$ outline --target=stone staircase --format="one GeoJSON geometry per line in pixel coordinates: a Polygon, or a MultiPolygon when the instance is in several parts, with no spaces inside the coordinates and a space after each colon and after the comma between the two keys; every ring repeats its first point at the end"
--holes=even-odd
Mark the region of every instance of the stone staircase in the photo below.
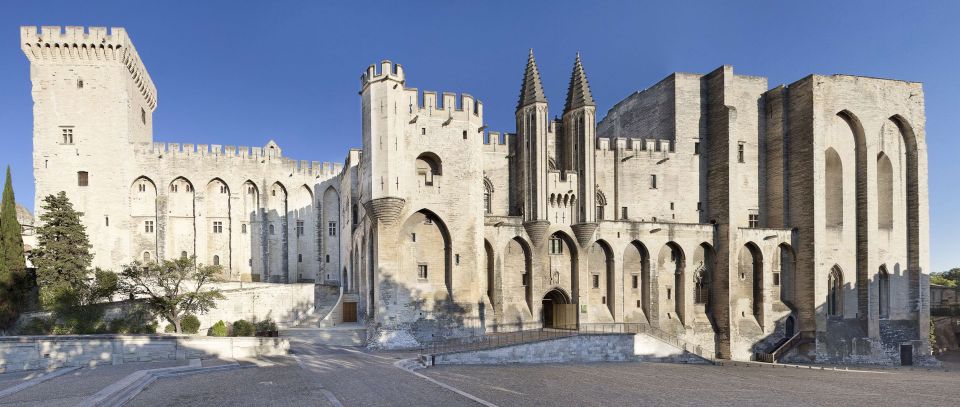
{"type": "Polygon", "coordinates": [[[280,331],[280,336],[288,338],[292,341],[321,345],[340,346],[365,346],[367,332],[364,326],[356,322],[348,323],[342,323],[342,302],[347,301],[357,301],[357,294],[341,294],[339,287],[316,285],[315,313],[297,325],[280,331]]]}

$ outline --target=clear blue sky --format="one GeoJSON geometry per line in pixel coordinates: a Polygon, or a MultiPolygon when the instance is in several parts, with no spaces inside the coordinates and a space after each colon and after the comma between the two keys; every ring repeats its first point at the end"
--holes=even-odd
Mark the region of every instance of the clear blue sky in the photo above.
{"type": "Polygon", "coordinates": [[[845,73],[923,82],[926,94],[931,224],[931,256],[933,272],[960,266],[960,194],[955,176],[960,170],[960,139],[956,130],[960,125],[960,3],[825,1],[662,2],[662,6],[623,2],[464,2],[366,1],[341,4],[221,1],[166,2],[120,1],[10,2],[0,15],[0,137],[4,142],[0,164],[12,166],[15,191],[20,201],[32,209],[31,131],[32,125],[29,66],[18,45],[20,25],[126,26],[158,89],[159,105],[154,117],[156,141],[259,146],[274,138],[292,158],[325,161],[342,161],[349,147],[359,147],[360,111],[357,79],[366,66],[385,58],[405,65],[409,86],[430,90],[468,92],[485,102],[485,118],[491,130],[513,130],[513,115],[528,47],[534,48],[554,114],[560,112],[575,52],[581,52],[601,117],[612,104],[676,71],[704,73],[728,63],[739,73],[768,77],[771,87],[813,74],[845,73]]]}

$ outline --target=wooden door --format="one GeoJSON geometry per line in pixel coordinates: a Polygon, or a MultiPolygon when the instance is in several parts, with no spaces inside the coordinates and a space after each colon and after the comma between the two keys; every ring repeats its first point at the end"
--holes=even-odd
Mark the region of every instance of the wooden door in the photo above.
{"type": "Polygon", "coordinates": [[[343,322],[357,322],[357,302],[344,302],[342,308],[342,313],[343,311],[342,318],[343,322]]]}

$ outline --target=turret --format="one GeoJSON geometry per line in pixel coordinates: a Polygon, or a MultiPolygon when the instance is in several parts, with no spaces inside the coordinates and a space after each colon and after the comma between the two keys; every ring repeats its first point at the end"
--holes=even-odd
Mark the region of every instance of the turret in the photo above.
{"type": "Polygon", "coordinates": [[[528,57],[516,113],[516,123],[517,135],[513,138],[515,155],[514,166],[515,179],[512,186],[515,190],[511,211],[516,215],[522,214],[528,233],[535,244],[539,244],[549,224],[547,220],[547,180],[548,158],[547,144],[548,120],[548,106],[532,49],[528,57]]]}
{"type": "Polygon", "coordinates": [[[577,53],[569,84],[563,116],[563,152],[562,167],[578,172],[579,195],[578,208],[579,222],[574,226],[574,230],[582,244],[589,241],[596,227],[595,198],[595,147],[596,131],[595,104],[579,54],[577,53]]]}
{"type": "Polygon", "coordinates": [[[404,168],[401,164],[405,153],[406,145],[402,142],[407,119],[416,106],[410,105],[404,96],[404,74],[402,65],[383,60],[378,67],[371,64],[361,76],[362,118],[362,141],[363,145],[362,166],[368,175],[364,177],[361,192],[367,210],[380,221],[392,223],[402,208],[405,202],[398,191],[399,177],[398,169],[404,168]]]}

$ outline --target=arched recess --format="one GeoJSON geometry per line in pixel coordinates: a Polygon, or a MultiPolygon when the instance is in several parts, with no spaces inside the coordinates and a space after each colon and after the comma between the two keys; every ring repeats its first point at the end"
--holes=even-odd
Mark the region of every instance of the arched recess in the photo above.
{"type": "Polygon", "coordinates": [[[748,298],[748,304],[741,311],[741,317],[745,317],[745,312],[749,310],[756,319],[759,325],[763,327],[763,308],[764,300],[763,279],[764,275],[763,268],[763,257],[762,252],[758,246],[752,242],[747,242],[740,250],[738,261],[738,271],[740,283],[739,291],[743,298],[748,298]]]}
{"type": "Polygon", "coordinates": [[[208,182],[205,190],[204,199],[206,223],[206,264],[213,264],[218,259],[225,275],[232,275],[232,235],[230,189],[222,179],[214,178],[208,182]]]}
{"type": "Polygon", "coordinates": [[[592,305],[604,305],[609,310],[611,317],[616,318],[615,310],[616,308],[616,280],[614,275],[615,271],[613,252],[609,244],[603,240],[596,240],[590,248],[589,261],[591,292],[597,292],[600,300],[598,304],[595,298],[591,301],[592,305]]]}
{"type": "MultiPolygon", "coordinates": [[[[149,177],[141,176],[132,183],[130,193],[131,240],[132,258],[142,257],[145,262],[149,261],[144,253],[158,253],[156,227],[157,229],[157,189],[155,184],[149,177]]],[[[149,259],[153,259],[152,254],[149,259]]]]}
{"type": "MultiPolygon", "coordinates": [[[[330,186],[325,189],[322,199],[321,234],[322,239],[321,248],[321,260],[323,268],[327,273],[334,272],[334,278],[336,274],[336,270],[340,269],[339,238],[339,233],[340,199],[339,194],[333,186],[330,186]]],[[[342,279],[340,283],[344,283],[342,279]]]]}
{"type": "Polygon", "coordinates": [[[509,293],[503,292],[505,297],[504,302],[510,301],[516,303],[522,302],[525,304],[526,312],[533,313],[532,294],[532,268],[531,249],[529,244],[520,237],[515,237],[508,242],[503,253],[502,260],[503,264],[502,277],[504,292],[509,288],[509,293]],[[517,298],[518,295],[522,295],[522,299],[517,298]],[[520,290],[514,288],[519,286],[520,290]]]}
{"type": "Polygon", "coordinates": [[[669,313],[671,309],[680,322],[684,323],[686,315],[685,314],[685,255],[680,246],[676,243],[671,241],[664,245],[659,252],[658,268],[660,275],[664,277],[661,281],[667,282],[661,295],[665,300],[660,302],[667,305],[666,309],[669,313]],[[668,277],[672,275],[672,280],[668,277]]]}
{"type": "Polygon", "coordinates": [[[242,278],[257,279],[264,267],[261,249],[263,236],[260,208],[260,190],[252,180],[246,180],[243,185],[241,191],[242,197],[239,212],[240,241],[237,246],[239,263],[237,267],[242,278]]]}
{"type": "Polygon", "coordinates": [[[843,288],[844,282],[842,269],[837,265],[833,265],[828,276],[827,285],[826,312],[828,316],[835,317],[843,317],[843,288]]]}
{"type": "Polygon", "coordinates": [[[553,233],[550,237],[548,249],[549,257],[548,259],[549,263],[550,276],[552,285],[568,288],[572,298],[571,303],[576,303],[579,289],[578,268],[578,257],[577,246],[575,242],[569,235],[562,231],[558,231],[553,233]]]}
{"type": "Polygon", "coordinates": [[[828,228],[843,228],[843,168],[842,161],[837,151],[830,147],[825,152],[825,180],[824,184],[825,192],[825,223],[828,228]]]}
{"type": "Polygon", "coordinates": [[[623,258],[624,290],[624,305],[625,313],[624,322],[650,322],[651,316],[651,291],[650,257],[647,248],[639,241],[634,241],[626,246],[623,258]],[[642,312],[640,316],[626,310],[638,309],[642,312]]]}
{"type": "Polygon", "coordinates": [[[293,235],[297,256],[297,279],[317,281],[319,271],[319,267],[317,263],[318,251],[317,232],[316,228],[317,222],[317,216],[314,204],[315,200],[313,192],[309,186],[304,184],[297,188],[291,203],[291,211],[295,216],[295,231],[293,235]]]}
{"type": "Polygon", "coordinates": [[[439,156],[432,152],[423,152],[417,157],[415,165],[417,180],[418,178],[420,186],[432,186],[439,181],[439,178],[442,174],[442,162],[439,156]]]}
{"type": "Polygon", "coordinates": [[[485,214],[493,214],[493,199],[494,187],[492,182],[488,177],[484,176],[483,178],[484,188],[483,202],[485,214]]]}
{"type": "Polygon", "coordinates": [[[273,182],[268,191],[266,210],[266,221],[268,225],[268,233],[267,237],[268,247],[267,252],[268,256],[265,274],[268,281],[275,282],[282,282],[289,281],[289,267],[287,259],[289,239],[289,233],[287,221],[288,207],[288,195],[286,187],[279,182],[273,182]]]}
{"type": "Polygon", "coordinates": [[[414,278],[422,282],[428,283],[437,291],[443,290],[451,297],[453,291],[452,276],[452,238],[444,221],[432,211],[425,209],[421,209],[413,214],[404,222],[401,236],[408,245],[409,250],[405,252],[412,254],[410,269],[412,273],[416,273],[414,278]]]}
{"type": "Polygon", "coordinates": [[[785,304],[792,309],[796,309],[796,289],[797,285],[796,266],[796,260],[795,253],[791,245],[783,243],[778,246],[779,253],[780,279],[780,300],[785,304]]]}
{"type": "Polygon", "coordinates": [[[492,311],[495,313],[499,312],[499,298],[495,296],[496,286],[495,261],[493,246],[484,238],[484,251],[485,249],[484,263],[486,290],[487,298],[493,309],[492,311]]]}
{"type": "Polygon", "coordinates": [[[919,242],[920,233],[919,224],[920,217],[919,212],[920,208],[919,199],[919,174],[918,165],[919,161],[918,140],[911,124],[902,115],[894,115],[889,118],[896,124],[902,137],[906,150],[905,154],[906,170],[906,203],[907,253],[908,261],[907,265],[910,281],[910,289],[912,293],[917,293],[919,288],[920,247],[919,242]]]}
{"type": "Polygon", "coordinates": [[[882,319],[887,319],[890,315],[890,276],[885,264],[881,265],[878,274],[878,297],[879,317],[882,319]]]}
{"type": "Polygon", "coordinates": [[[561,288],[555,287],[546,293],[541,301],[542,305],[541,310],[541,320],[543,328],[568,329],[575,329],[577,326],[577,309],[576,305],[572,303],[570,296],[561,288]]]}
{"type": "Polygon", "coordinates": [[[699,245],[694,253],[693,264],[693,301],[698,312],[701,311],[708,315],[712,312],[713,294],[713,284],[716,265],[716,256],[713,247],[709,244],[705,242],[699,245]]]}
{"type": "Polygon", "coordinates": [[[846,109],[836,114],[846,122],[854,140],[855,166],[854,174],[855,186],[856,264],[857,308],[859,315],[869,315],[869,305],[868,262],[869,258],[868,237],[870,226],[867,222],[868,200],[867,151],[863,127],[860,120],[854,114],[846,109]]]}
{"type": "Polygon", "coordinates": [[[887,155],[882,152],[878,154],[877,163],[877,217],[877,225],[879,229],[893,229],[893,169],[891,161],[887,155]]]}
{"type": "Polygon", "coordinates": [[[165,244],[167,257],[170,258],[169,254],[186,252],[188,257],[196,254],[195,193],[193,183],[183,177],[177,177],[168,185],[168,193],[167,206],[168,210],[165,234],[165,244]]]}

